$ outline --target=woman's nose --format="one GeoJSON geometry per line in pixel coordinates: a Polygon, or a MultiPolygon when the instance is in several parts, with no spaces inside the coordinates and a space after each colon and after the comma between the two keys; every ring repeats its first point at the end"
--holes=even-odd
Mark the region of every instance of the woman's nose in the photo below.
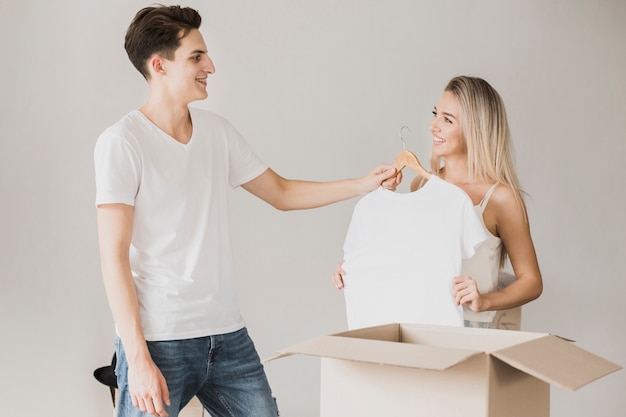
{"type": "Polygon", "coordinates": [[[439,130],[438,122],[438,118],[435,115],[432,120],[429,127],[430,127],[430,131],[433,132],[439,130]]]}

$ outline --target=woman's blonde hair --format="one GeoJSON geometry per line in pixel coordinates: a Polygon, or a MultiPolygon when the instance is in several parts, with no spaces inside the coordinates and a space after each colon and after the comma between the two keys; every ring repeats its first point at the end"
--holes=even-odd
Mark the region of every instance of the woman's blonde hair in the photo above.
{"type": "MultiPolygon", "coordinates": [[[[476,180],[497,182],[508,186],[513,190],[517,200],[526,216],[526,210],[522,195],[523,191],[520,186],[513,161],[513,152],[506,112],[503,100],[495,89],[487,82],[480,78],[465,76],[458,76],[450,80],[445,89],[446,92],[451,92],[457,100],[460,108],[460,127],[464,138],[467,152],[469,176],[471,182],[476,180]]],[[[431,162],[433,173],[439,173],[445,163],[441,158],[432,157],[431,162]]],[[[506,253],[503,249],[501,263],[506,259],[506,253]]]]}

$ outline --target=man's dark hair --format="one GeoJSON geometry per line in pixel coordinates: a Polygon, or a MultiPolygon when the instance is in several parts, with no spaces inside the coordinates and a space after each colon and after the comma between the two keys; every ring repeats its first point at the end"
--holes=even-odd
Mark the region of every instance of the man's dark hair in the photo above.
{"type": "Polygon", "coordinates": [[[149,72],[146,61],[154,54],[158,54],[169,60],[173,60],[175,51],[180,45],[180,40],[186,36],[193,29],[199,29],[201,22],[201,17],[197,11],[188,7],[158,5],[144,8],[137,12],[126,33],[125,40],[125,48],[130,60],[135,67],[145,78],[149,80],[149,72]]]}

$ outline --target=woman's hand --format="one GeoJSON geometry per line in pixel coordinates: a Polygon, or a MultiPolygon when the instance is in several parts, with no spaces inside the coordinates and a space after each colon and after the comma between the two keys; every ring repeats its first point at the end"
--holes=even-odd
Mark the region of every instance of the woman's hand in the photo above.
{"type": "Polygon", "coordinates": [[[339,290],[343,289],[344,287],[343,276],[345,275],[345,271],[342,268],[342,262],[339,262],[336,267],[336,270],[333,272],[332,277],[332,281],[334,286],[339,290]]]}
{"type": "Polygon", "coordinates": [[[453,279],[452,284],[453,296],[457,305],[465,305],[473,311],[476,312],[484,311],[484,300],[478,289],[476,281],[471,276],[459,276],[453,279]]]}

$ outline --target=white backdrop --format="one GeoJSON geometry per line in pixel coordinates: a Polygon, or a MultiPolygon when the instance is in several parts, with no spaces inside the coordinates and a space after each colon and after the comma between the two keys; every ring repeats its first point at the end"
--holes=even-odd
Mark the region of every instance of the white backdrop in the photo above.
{"type": "MultiPolygon", "coordinates": [[[[191,0],[186,4],[199,9],[204,19],[202,30],[218,71],[209,81],[209,99],[197,105],[217,111],[234,123],[264,160],[285,177],[325,180],[362,175],[379,162],[389,162],[401,147],[397,132],[404,123],[411,128],[407,146],[427,162],[430,145],[428,126],[431,109],[449,78],[460,73],[485,77],[502,95],[508,108],[522,184],[530,195],[528,202],[532,230],[545,282],[544,296],[523,309],[523,330],[557,333],[608,359],[626,366],[626,328],[623,301],[626,288],[622,265],[626,256],[626,176],[622,170],[626,156],[626,81],[626,5],[623,1],[539,0],[520,2],[447,0],[438,2],[351,0],[191,0]]],[[[104,417],[112,414],[107,390],[93,379],[90,372],[111,360],[113,328],[100,277],[96,240],[92,154],[94,142],[101,131],[144,102],[148,88],[124,55],[123,35],[136,10],[150,3],[134,0],[0,1],[1,69],[0,132],[0,251],[2,354],[0,358],[0,408],[6,416],[104,417]]],[[[329,277],[341,255],[341,247],[355,200],[316,210],[281,213],[240,190],[232,191],[232,227],[242,308],[260,354],[266,358],[279,348],[319,334],[340,331],[346,327],[342,294],[331,286],[329,277]]],[[[319,360],[294,356],[266,366],[283,416],[318,416],[319,360]]],[[[626,371],[620,371],[573,393],[552,389],[553,417],[623,416],[626,409],[626,371]]]]}

